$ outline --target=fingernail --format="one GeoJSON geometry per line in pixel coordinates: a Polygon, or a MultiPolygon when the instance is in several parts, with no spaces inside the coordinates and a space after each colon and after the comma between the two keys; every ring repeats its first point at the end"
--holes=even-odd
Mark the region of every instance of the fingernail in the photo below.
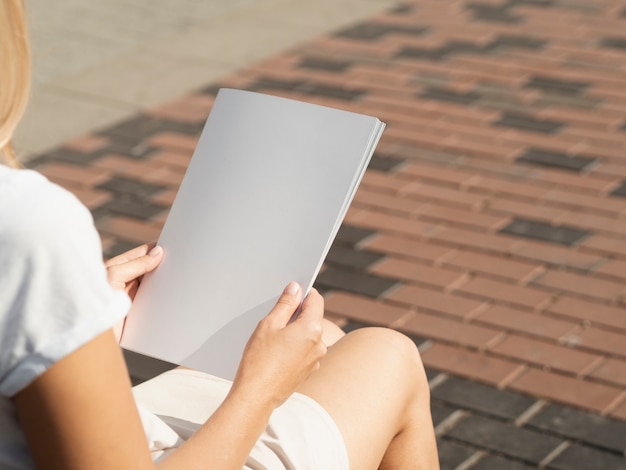
{"type": "Polygon", "coordinates": [[[298,293],[300,288],[297,282],[291,281],[286,287],[284,291],[287,295],[288,294],[294,295],[298,293]]]}
{"type": "Polygon", "coordinates": [[[148,253],[150,256],[155,257],[159,255],[163,251],[161,246],[157,245],[153,247],[148,253]]]}

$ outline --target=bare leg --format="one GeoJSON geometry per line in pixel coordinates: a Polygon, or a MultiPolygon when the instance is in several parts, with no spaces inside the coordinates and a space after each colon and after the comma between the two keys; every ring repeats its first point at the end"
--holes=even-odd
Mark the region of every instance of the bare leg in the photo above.
{"type": "Polygon", "coordinates": [[[329,347],[335,344],[339,340],[345,336],[345,333],[334,323],[327,319],[323,319],[323,341],[326,346],[329,347]]]}
{"type": "Polygon", "coordinates": [[[298,391],[312,397],[328,411],[337,424],[345,440],[352,469],[412,469],[435,470],[439,469],[435,438],[430,412],[430,401],[428,385],[417,348],[408,338],[392,330],[380,328],[366,328],[352,332],[341,339],[329,350],[318,371],[307,380],[298,391]]]}

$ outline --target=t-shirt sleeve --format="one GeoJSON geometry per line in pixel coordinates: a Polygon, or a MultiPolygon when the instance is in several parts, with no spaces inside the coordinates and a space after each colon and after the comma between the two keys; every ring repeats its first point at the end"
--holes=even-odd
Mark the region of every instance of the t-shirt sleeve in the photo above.
{"type": "Polygon", "coordinates": [[[71,194],[32,171],[19,170],[9,183],[0,182],[2,203],[0,210],[0,394],[10,397],[24,388],[53,364],[112,327],[126,315],[131,302],[125,292],[113,290],[108,284],[103,263],[100,240],[89,211],[71,194]]]}

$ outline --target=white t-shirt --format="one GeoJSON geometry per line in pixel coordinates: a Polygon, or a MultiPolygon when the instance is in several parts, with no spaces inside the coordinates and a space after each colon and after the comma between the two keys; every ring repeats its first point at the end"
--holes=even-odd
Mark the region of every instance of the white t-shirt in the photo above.
{"type": "Polygon", "coordinates": [[[130,306],[130,300],[124,292],[113,290],[108,284],[102,258],[101,244],[90,213],[71,193],[52,183],[36,172],[25,170],[14,170],[0,164],[0,469],[28,469],[33,467],[28,450],[16,418],[16,412],[10,398],[24,388],[53,364],[112,327],[125,316],[130,306]]]}

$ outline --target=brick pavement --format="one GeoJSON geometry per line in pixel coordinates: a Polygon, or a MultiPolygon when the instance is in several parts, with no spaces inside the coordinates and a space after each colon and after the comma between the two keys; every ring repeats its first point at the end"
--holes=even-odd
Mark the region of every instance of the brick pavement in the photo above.
{"type": "Polygon", "coordinates": [[[249,89],[375,115],[389,124],[316,285],[326,294],[328,315],[347,330],[366,325],[386,325],[409,334],[419,346],[431,380],[433,408],[443,468],[502,469],[532,468],[569,469],[626,469],[626,111],[626,6],[622,1],[517,0],[459,1],[424,0],[402,4],[361,23],[290,50],[158,108],[70,142],[33,160],[30,165],[72,190],[92,209],[108,256],[157,236],[219,86],[249,89]]]}

